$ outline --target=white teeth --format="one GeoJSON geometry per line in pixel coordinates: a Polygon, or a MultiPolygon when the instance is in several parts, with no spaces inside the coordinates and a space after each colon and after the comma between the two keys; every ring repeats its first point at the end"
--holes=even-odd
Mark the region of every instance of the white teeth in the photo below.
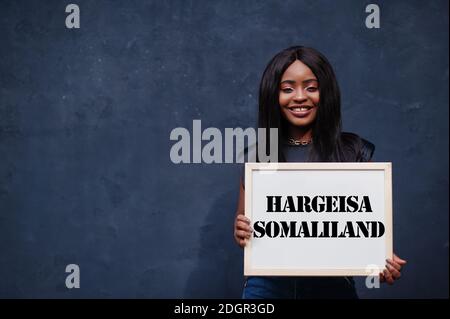
{"type": "Polygon", "coordinates": [[[293,111],[306,111],[310,109],[307,107],[302,107],[300,108],[292,108],[293,111]]]}

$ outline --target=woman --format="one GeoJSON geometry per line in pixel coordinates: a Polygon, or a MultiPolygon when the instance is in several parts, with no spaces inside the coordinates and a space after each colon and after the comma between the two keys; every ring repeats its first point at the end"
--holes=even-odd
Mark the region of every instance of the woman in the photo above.
{"type": "MultiPolygon", "coordinates": [[[[259,99],[259,128],[278,128],[279,134],[278,161],[283,162],[303,162],[307,161],[326,162],[359,162],[370,161],[374,150],[374,145],[354,134],[341,132],[340,92],[333,69],[327,59],[319,52],[311,48],[297,46],[283,50],[271,60],[265,70],[261,81],[259,99]]],[[[357,298],[353,278],[349,277],[250,277],[246,279],[243,296],[245,298],[357,298]]],[[[249,219],[244,216],[245,181],[242,173],[238,206],[234,228],[234,236],[237,243],[243,248],[252,233],[249,219]]],[[[387,260],[386,268],[380,275],[380,281],[391,284],[401,276],[401,268],[407,262],[394,255],[393,260],[387,260]]]]}

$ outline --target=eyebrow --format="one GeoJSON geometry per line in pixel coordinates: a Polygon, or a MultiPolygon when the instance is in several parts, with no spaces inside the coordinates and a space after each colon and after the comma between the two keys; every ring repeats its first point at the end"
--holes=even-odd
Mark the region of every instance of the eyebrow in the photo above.
{"type": "MultiPolygon", "coordinates": [[[[314,79],[309,79],[302,81],[303,84],[307,84],[311,82],[318,82],[318,80],[314,79]]],[[[280,83],[281,84],[286,83],[290,84],[294,84],[297,82],[294,80],[285,80],[280,83]]]]}

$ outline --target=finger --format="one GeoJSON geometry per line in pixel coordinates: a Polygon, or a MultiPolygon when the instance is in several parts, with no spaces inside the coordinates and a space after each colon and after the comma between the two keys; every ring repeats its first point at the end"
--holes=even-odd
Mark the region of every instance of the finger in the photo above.
{"type": "Polygon", "coordinates": [[[243,249],[245,247],[246,243],[247,242],[243,239],[241,239],[239,240],[239,244],[243,249]]]}
{"type": "Polygon", "coordinates": [[[249,221],[249,219],[243,214],[238,214],[237,217],[237,219],[245,221],[249,221]]]}
{"type": "Polygon", "coordinates": [[[251,233],[241,230],[237,230],[236,232],[236,236],[241,239],[248,238],[250,238],[251,234],[251,233]]]}
{"type": "Polygon", "coordinates": [[[385,278],[386,282],[390,285],[392,285],[394,283],[394,279],[393,279],[391,274],[390,274],[388,270],[384,269],[386,270],[383,270],[383,271],[385,278]]]}
{"type": "Polygon", "coordinates": [[[247,224],[241,221],[240,221],[236,223],[236,228],[238,229],[245,230],[251,232],[253,231],[251,227],[247,224]]]}
{"type": "Polygon", "coordinates": [[[250,224],[250,220],[244,215],[240,214],[238,216],[237,214],[237,219],[238,221],[242,221],[248,224],[250,224]]]}
{"type": "Polygon", "coordinates": [[[384,274],[380,272],[379,277],[379,279],[381,283],[385,282],[385,278],[384,274]]]}
{"type": "Polygon", "coordinates": [[[238,237],[243,238],[250,238],[250,237],[252,233],[244,230],[237,230],[237,233],[238,237]]]}
{"type": "Polygon", "coordinates": [[[408,262],[407,261],[402,259],[397,256],[398,255],[393,254],[393,258],[394,262],[395,262],[403,266],[404,265],[408,262]]]}
{"type": "Polygon", "coordinates": [[[401,266],[401,265],[391,260],[392,259],[387,259],[386,262],[393,267],[398,271],[400,271],[402,267],[401,266]]]}
{"type": "Polygon", "coordinates": [[[394,280],[395,279],[399,279],[401,277],[401,273],[399,271],[389,264],[387,265],[386,266],[391,274],[394,280]]]}

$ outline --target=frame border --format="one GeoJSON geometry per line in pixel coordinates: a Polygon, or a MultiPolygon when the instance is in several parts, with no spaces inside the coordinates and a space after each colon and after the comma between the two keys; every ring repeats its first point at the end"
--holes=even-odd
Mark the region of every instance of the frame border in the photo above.
{"type": "MultiPolygon", "coordinates": [[[[245,216],[251,220],[253,188],[253,171],[268,170],[380,170],[384,171],[385,213],[385,232],[386,258],[393,259],[393,245],[392,186],[392,162],[384,162],[344,163],[340,162],[314,163],[294,163],[245,163],[245,216]]],[[[263,276],[379,276],[381,269],[375,274],[373,269],[332,269],[275,269],[271,268],[263,269],[253,269],[251,262],[251,252],[252,240],[246,240],[246,245],[244,249],[244,276],[250,276],[254,275],[263,276]]]]}

